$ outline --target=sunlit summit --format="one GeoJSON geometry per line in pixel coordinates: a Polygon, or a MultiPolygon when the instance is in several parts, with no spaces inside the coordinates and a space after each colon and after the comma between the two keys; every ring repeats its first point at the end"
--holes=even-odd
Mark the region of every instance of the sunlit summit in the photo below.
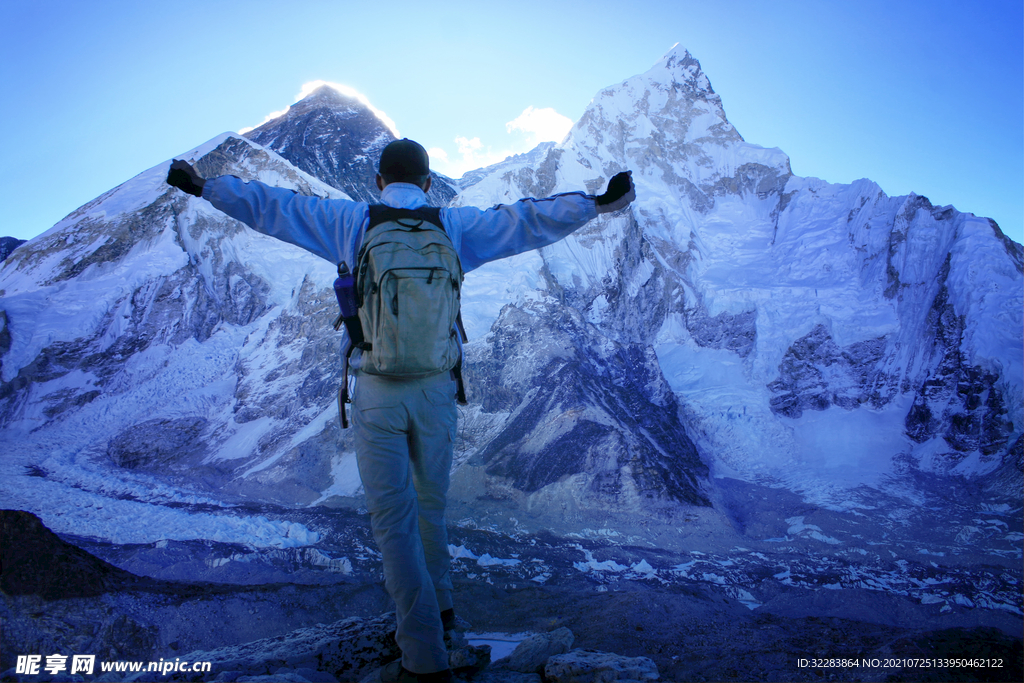
{"type": "MultiPolygon", "coordinates": [[[[394,121],[385,113],[372,105],[367,97],[350,86],[321,80],[315,80],[303,84],[299,92],[295,97],[296,102],[300,101],[308,96],[321,87],[328,86],[343,95],[354,99],[371,111],[392,133],[396,137],[401,137],[394,121]]],[[[243,128],[237,131],[241,134],[245,134],[266,123],[285,115],[290,111],[291,107],[287,107],[282,110],[271,112],[256,126],[243,128]]]]}

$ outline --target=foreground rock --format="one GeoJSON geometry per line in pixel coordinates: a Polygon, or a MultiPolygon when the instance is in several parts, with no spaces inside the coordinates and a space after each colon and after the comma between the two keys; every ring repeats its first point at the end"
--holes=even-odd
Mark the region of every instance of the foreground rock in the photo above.
{"type": "Polygon", "coordinates": [[[448,632],[445,639],[449,652],[449,666],[455,675],[466,679],[470,679],[490,665],[491,661],[491,645],[476,646],[469,644],[464,635],[459,632],[448,632]]]}
{"type": "Polygon", "coordinates": [[[549,683],[609,683],[613,681],[650,681],[659,679],[658,667],[648,657],[626,657],[611,653],[585,649],[570,650],[576,638],[568,628],[561,627],[551,632],[532,635],[521,642],[509,656],[497,661],[478,678],[473,679],[474,683],[539,683],[543,680],[549,683]]]}
{"type": "Polygon", "coordinates": [[[496,667],[527,674],[538,674],[542,673],[550,657],[569,652],[576,638],[568,628],[562,627],[549,633],[535,634],[522,641],[509,656],[495,663],[496,667]]]}
{"type": "Polygon", "coordinates": [[[113,590],[130,590],[148,586],[151,582],[120,569],[62,540],[42,523],[36,515],[21,510],[0,510],[0,536],[3,540],[0,550],[0,564],[4,570],[0,574],[0,590],[11,596],[36,595],[46,600],[91,597],[113,590]]]}
{"type": "MultiPolygon", "coordinates": [[[[318,683],[330,681],[347,681],[358,680],[384,663],[398,657],[400,653],[392,637],[395,621],[393,612],[372,619],[350,618],[331,624],[299,629],[279,637],[263,639],[235,646],[222,647],[211,651],[196,651],[180,658],[188,662],[211,662],[211,673],[203,679],[221,682],[248,681],[267,676],[268,680],[318,683]]],[[[172,674],[166,680],[196,680],[194,675],[172,674]]],[[[144,672],[127,680],[144,681],[153,674],[144,672]]]]}
{"type": "MultiPolygon", "coordinates": [[[[981,657],[998,664],[970,671],[863,668],[854,673],[859,680],[1023,680],[1018,561],[971,570],[906,560],[888,566],[849,562],[848,554],[815,555],[816,570],[807,569],[796,552],[800,538],[787,545],[788,584],[769,578],[773,563],[783,557],[767,550],[757,563],[745,563],[746,554],[693,554],[690,575],[719,572],[729,580],[724,586],[665,572],[595,571],[593,566],[674,566],[686,558],[661,550],[659,555],[640,555],[638,549],[583,543],[573,546],[550,535],[522,539],[453,528],[453,543],[486,557],[530,557],[541,561],[527,574],[522,565],[487,565],[457,559],[453,564],[456,605],[478,633],[537,634],[509,656],[490,664],[489,648],[470,645],[461,631],[473,628],[463,622],[450,640],[451,664],[460,683],[538,683],[555,678],[545,668],[555,651],[542,651],[539,673],[510,670],[509,661],[526,661],[536,645],[580,650],[614,652],[627,658],[651,658],[662,680],[820,680],[819,674],[797,664],[803,656],[842,654],[879,662],[896,657],[954,660],[981,657]],[[887,588],[813,589],[812,580],[846,565],[887,588]],[[732,585],[747,587],[762,604],[755,608],[738,599],[732,585]],[[923,599],[926,591],[945,590],[949,603],[923,599]],[[548,578],[540,585],[525,580],[541,569],[548,578]],[[930,583],[911,592],[912,578],[930,583]],[[581,553],[589,558],[588,572],[580,569],[581,553]],[[989,608],[965,605],[967,597],[989,608]],[[747,583],[733,583],[739,573],[747,583]]],[[[222,581],[189,583],[134,575],[123,570],[162,566],[189,553],[197,563],[223,555],[221,546],[192,543],[166,547],[85,545],[104,554],[105,563],[51,533],[32,514],[0,511],[3,534],[0,540],[0,681],[67,680],[68,674],[17,674],[17,656],[95,653],[100,662],[211,661],[211,670],[190,679],[208,681],[357,681],[398,655],[387,636],[393,627],[384,585],[373,582],[372,563],[355,564],[355,580],[342,575],[343,583],[273,583],[287,577],[287,566],[269,564],[249,552],[233,573],[219,575],[222,581]],[[239,568],[247,568],[244,586],[223,581],[241,576],[239,568]]],[[[355,516],[316,513],[315,520],[346,532],[345,548],[369,542],[370,530],[355,516]]],[[[564,680],[626,680],[636,672],[621,664],[603,669],[569,670],[564,680]]],[[[923,526],[910,527],[918,547],[940,548],[964,559],[957,545],[936,545],[923,526]]],[[[822,514],[804,519],[831,537],[846,528],[822,514]]],[[[125,674],[98,672],[86,680],[125,681],[125,674]]],[[[174,576],[188,576],[194,565],[176,566],[174,576]]],[[[293,577],[307,581],[310,570],[293,571],[293,577]]],[[[183,676],[155,676],[152,680],[182,680],[183,676]]],[[[752,500],[750,487],[737,499],[752,500]]]]}
{"type": "Polygon", "coordinates": [[[623,657],[618,655],[590,650],[575,650],[566,654],[552,656],[544,666],[545,679],[550,683],[607,683],[613,681],[647,681],[658,680],[659,676],[657,668],[653,661],[646,657],[623,657]]]}
{"type": "MultiPolygon", "coordinates": [[[[217,683],[246,683],[254,681],[287,681],[291,683],[330,683],[336,681],[376,681],[379,667],[401,656],[393,638],[395,614],[387,613],[372,619],[350,618],[331,624],[298,629],[282,636],[206,651],[194,651],[178,658],[188,662],[210,662],[210,672],[205,674],[171,672],[160,679],[171,681],[213,681],[217,683]]],[[[649,681],[658,679],[657,666],[647,657],[627,657],[591,650],[568,650],[575,638],[569,629],[562,627],[550,633],[534,635],[522,642],[510,656],[491,665],[489,645],[470,645],[462,634],[453,634],[448,641],[450,661],[456,680],[477,683],[542,683],[541,673],[548,683],[604,683],[614,681],[649,681]]],[[[124,673],[101,676],[96,681],[145,681],[152,678],[153,672],[144,671],[124,678],[124,673]]]]}

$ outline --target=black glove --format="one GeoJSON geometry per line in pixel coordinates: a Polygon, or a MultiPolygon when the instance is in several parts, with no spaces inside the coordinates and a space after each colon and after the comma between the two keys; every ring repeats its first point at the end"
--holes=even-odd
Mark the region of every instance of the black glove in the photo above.
{"type": "Polygon", "coordinates": [[[605,193],[596,197],[597,213],[603,213],[613,212],[625,207],[635,199],[635,189],[631,177],[631,171],[625,171],[617,174],[611,178],[605,193]]]}
{"type": "Polygon", "coordinates": [[[166,181],[169,184],[185,192],[201,198],[205,180],[198,175],[190,164],[183,160],[174,160],[171,165],[166,181]]]}

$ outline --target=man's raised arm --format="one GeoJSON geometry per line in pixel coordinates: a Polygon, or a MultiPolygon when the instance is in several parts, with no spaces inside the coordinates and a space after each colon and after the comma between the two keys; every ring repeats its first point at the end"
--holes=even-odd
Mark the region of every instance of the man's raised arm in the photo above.
{"type": "Polygon", "coordinates": [[[208,179],[201,178],[192,166],[182,160],[174,160],[169,170],[167,182],[187,193],[210,200],[214,207],[260,232],[300,247],[335,264],[341,261],[352,262],[355,239],[366,217],[366,205],[348,200],[319,198],[302,195],[292,190],[273,187],[257,181],[246,182],[234,176],[224,176],[208,179]]]}
{"type": "Polygon", "coordinates": [[[579,192],[560,194],[541,199],[526,198],[509,205],[500,205],[486,211],[468,207],[447,210],[446,214],[459,223],[461,230],[460,257],[467,272],[485,263],[546,246],[565,237],[600,214],[616,211],[626,207],[636,198],[630,170],[613,175],[605,193],[595,196],[579,192]]]}

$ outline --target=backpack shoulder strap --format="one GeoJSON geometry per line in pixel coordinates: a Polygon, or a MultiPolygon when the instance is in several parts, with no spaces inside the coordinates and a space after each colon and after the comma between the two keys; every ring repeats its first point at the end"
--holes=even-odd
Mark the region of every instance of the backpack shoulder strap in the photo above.
{"type": "Polygon", "coordinates": [[[370,204],[369,209],[369,224],[366,232],[383,223],[404,219],[420,220],[431,223],[446,232],[445,228],[439,217],[440,209],[436,207],[429,207],[425,206],[417,209],[409,209],[395,208],[380,204],[370,204]]]}

